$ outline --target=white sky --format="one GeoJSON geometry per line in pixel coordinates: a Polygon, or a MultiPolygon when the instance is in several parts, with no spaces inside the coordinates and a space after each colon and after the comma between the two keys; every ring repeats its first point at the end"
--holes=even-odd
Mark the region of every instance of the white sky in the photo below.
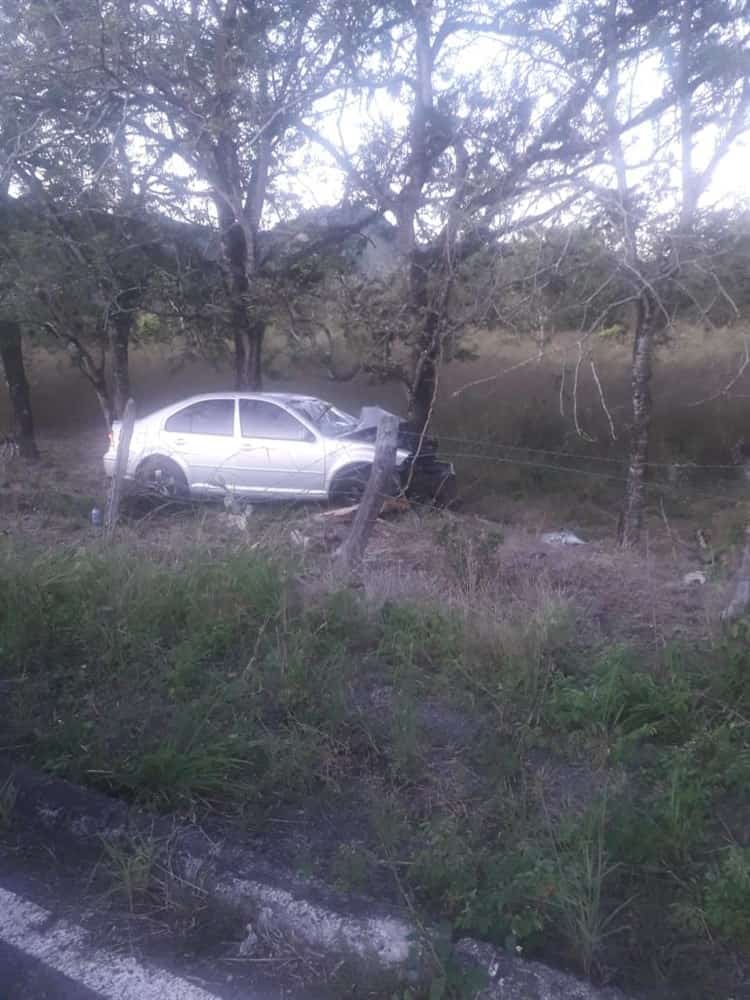
{"type": "MultiPolygon", "coordinates": [[[[354,152],[368,141],[374,122],[387,121],[401,133],[408,125],[408,110],[384,90],[369,98],[349,96],[344,110],[339,107],[340,96],[327,101],[330,112],[317,123],[321,133],[336,146],[345,145],[349,152],[354,152]]],[[[344,194],[344,175],[325,152],[314,146],[307,145],[287,158],[285,173],[277,176],[275,183],[279,193],[294,195],[303,209],[335,205],[344,194]]],[[[717,169],[710,187],[701,203],[701,208],[727,207],[750,200],[750,172],[747,168],[750,141],[747,136],[737,141],[717,169]]],[[[514,69],[506,43],[485,36],[457,42],[459,52],[446,54],[448,73],[442,73],[444,83],[449,81],[449,72],[455,67],[457,72],[493,66],[508,77],[514,69]]],[[[652,190],[652,165],[639,169],[636,164],[648,161],[653,154],[655,131],[650,124],[627,138],[626,151],[631,168],[631,180],[652,190]]],[[[662,79],[658,66],[641,62],[626,83],[636,105],[653,99],[662,89],[662,79]]],[[[658,200],[658,209],[668,211],[674,204],[679,192],[680,175],[677,145],[659,153],[659,167],[667,176],[666,188],[658,200]]],[[[707,132],[697,140],[694,152],[695,162],[699,168],[710,158],[715,136],[707,132]]],[[[177,156],[168,163],[171,170],[182,177],[190,176],[190,171],[177,156]]],[[[266,207],[265,224],[272,227],[279,219],[271,204],[266,207]]],[[[213,206],[202,197],[195,201],[213,217],[213,206]]],[[[441,74],[436,72],[437,93],[441,74]]],[[[205,190],[203,183],[197,183],[196,188],[205,190]]]]}

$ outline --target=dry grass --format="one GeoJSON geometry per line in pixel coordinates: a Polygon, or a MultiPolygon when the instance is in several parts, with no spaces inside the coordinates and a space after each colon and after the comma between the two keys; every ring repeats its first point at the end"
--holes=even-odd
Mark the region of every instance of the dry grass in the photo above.
{"type": "MultiPolygon", "coordinates": [[[[678,637],[705,638],[722,600],[750,509],[742,500],[693,497],[680,504],[660,504],[650,508],[644,550],[625,554],[615,546],[616,519],[612,510],[579,503],[574,495],[544,493],[526,500],[504,498],[502,522],[470,513],[438,513],[420,509],[378,523],[368,551],[364,583],[369,597],[376,605],[388,600],[429,600],[497,622],[518,608],[533,610],[558,600],[573,607],[589,639],[622,639],[653,647],[678,637]],[[543,532],[565,528],[577,531],[588,543],[584,546],[550,546],[539,540],[543,532]],[[682,577],[696,568],[707,572],[707,586],[685,586],[682,577]],[[709,541],[701,548],[695,536],[698,527],[709,541]]],[[[219,553],[241,550],[258,550],[292,560],[309,580],[309,589],[323,591],[337,584],[330,556],[348,529],[318,520],[318,505],[255,505],[244,530],[231,523],[219,506],[208,504],[135,509],[118,527],[118,541],[148,553],[167,555],[195,545],[219,553]]],[[[0,485],[0,516],[5,536],[45,544],[90,544],[99,534],[89,523],[90,508],[104,503],[104,481],[99,469],[100,434],[93,432],[82,435],[42,439],[42,463],[9,462],[5,482],[0,485]]]]}

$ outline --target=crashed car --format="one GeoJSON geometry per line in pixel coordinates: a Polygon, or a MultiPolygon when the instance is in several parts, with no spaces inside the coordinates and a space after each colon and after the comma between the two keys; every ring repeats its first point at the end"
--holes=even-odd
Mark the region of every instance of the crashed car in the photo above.
{"type": "MultiPolygon", "coordinates": [[[[385,410],[366,406],[357,418],[322,400],[305,395],[237,392],[193,396],[135,421],[126,467],[126,482],[138,490],[176,499],[245,496],[260,499],[328,499],[337,504],[356,503],[362,496],[373,462],[378,421],[385,410]]],[[[437,443],[433,437],[418,435],[404,422],[400,423],[393,490],[422,501],[449,502],[455,493],[455,474],[452,464],[437,460],[437,443]]],[[[115,421],[110,437],[110,446],[103,459],[106,475],[113,476],[121,424],[115,421]]]]}

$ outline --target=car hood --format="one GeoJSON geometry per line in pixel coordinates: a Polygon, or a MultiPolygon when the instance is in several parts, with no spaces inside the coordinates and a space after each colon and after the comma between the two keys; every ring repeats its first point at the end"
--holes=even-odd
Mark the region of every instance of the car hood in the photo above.
{"type": "MultiPolygon", "coordinates": [[[[361,410],[357,426],[351,431],[341,436],[342,439],[365,441],[375,441],[379,421],[383,415],[395,415],[377,406],[364,406],[361,410]]],[[[420,446],[420,435],[408,421],[400,421],[397,440],[397,448],[412,453],[420,446]]],[[[420,457],[432,456],[436,453],[438,445],[436,438],[426,435],[419,449],[420,457]]]]}

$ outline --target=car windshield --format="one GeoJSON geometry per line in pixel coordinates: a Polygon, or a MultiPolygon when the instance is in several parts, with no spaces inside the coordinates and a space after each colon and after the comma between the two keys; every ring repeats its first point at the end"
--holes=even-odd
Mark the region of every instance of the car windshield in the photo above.
{"type": "Polygon", "coordinates": [[[289,403],[291,408],[307,419],[325,436],[338,436],[353,430],[359,423],[355,417],[338,409],[331,404],[314,398],[295,399],[289,403]]]}

